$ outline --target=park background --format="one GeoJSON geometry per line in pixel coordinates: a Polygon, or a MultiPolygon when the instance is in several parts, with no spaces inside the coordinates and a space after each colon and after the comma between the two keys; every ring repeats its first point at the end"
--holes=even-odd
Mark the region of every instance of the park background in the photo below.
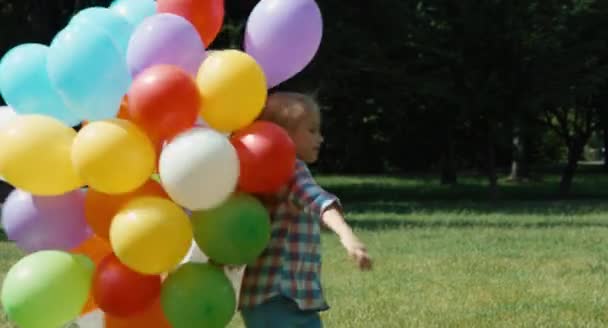
{"type": "MultiPolygon", "coordinates": [[[[589,0],[400,0],[355,1],[318,0],[324,19],[324,39],[314,61],[302,72],[276,89],[312,93],[322,105],[325,142],[319,163],[312,167],[324,187],[340,196],[349,220],[365,242],[376,262],[373,273],[356,272],[332,234],[324,234],[324,279],[331,310],[323,314],[327,327],[531,327],[602,327],[608,325],[608,250],[606,246],[608,226],[608,167],[606,155],[608,136],[608,2],[589,0]]],[[[110,1],[64,0],[0,0],[0,53],[26,42],[48,43],[78,10],[92,6],[108,6],[110,1]]],[[[225,26],[211,49],[241,48],[246,19],[257,0],[227,0],[225,26]]],[[[22,255],[5,237],[0,244],[0,278],[22,255]]],[[[11,190],[4,185],[2,199],[11,190]]],[[[238,317],[232,326],[241,326],[238,317]]],[[[10,325],[0,319],[0,327],[10,325]]]]}

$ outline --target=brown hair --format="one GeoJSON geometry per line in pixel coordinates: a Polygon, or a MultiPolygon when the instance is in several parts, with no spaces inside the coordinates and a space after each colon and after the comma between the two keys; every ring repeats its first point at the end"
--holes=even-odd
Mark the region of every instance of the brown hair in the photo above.
{"type": "Polygon", "coordinates": [[[313,97],[301,93],[291,92],[276,92],[269,95],[264,108],[258,119],[272,122],[284,128],[289,132],[293,131],[301,122],[306,115],[312,112],[320,113],[319,106],[313,97]]]}

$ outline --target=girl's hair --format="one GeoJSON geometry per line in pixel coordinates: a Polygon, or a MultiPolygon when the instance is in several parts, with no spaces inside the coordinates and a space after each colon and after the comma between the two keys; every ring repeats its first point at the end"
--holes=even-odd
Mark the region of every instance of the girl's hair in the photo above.
{"type": "MultiPolygon", "coordinates": [[[[258,119],[272,122],[282,127],[289,133],[295,130],[302,121],[308,114],[320,112],[319,106],[315,100],[310,96],[301,93],[291,92],[276,92],[269,95],[264,108],[258,119]]],[[[288,199],[290,186],[286,186],[283,190],[275,194],[269,195],[256,195],[259,200],[269,209],[281,203],[286,202],[288,206],[288,212],[291,214],[297,214],[301,209],[288,199]]]]}
{"type": "Polygon", "coordinates": [[[301,93],[291,92],[276,92],[269,95],[264,108],[258,119],[272,122],[284,128],[289,132],[294,130],[309,113],[313,112],[320,113],[319,104],[310,96],[301,93]]]}

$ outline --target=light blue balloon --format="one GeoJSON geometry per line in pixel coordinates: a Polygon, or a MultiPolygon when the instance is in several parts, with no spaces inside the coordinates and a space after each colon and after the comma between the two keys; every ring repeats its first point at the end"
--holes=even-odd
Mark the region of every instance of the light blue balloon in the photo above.
{"type": "Polygon", "coordinates": [[[5,101],[19,114],[39,114],[53,117],[70,126],[74,126],[80,123],[80,117],[68,108],[57,91],[52,85],[46,70],[49,47],[45,45],[33,43],[26,43],[14,47],[5,54],[0,63],[0,91],[5,101]]]}
{"type": "Polygon", "coordinates": [[[112,40],[117,48],[123,56],[125,56],[130,38],[134,30],[134,26],[127,20],[125,18],[114,11],[103,7],[90,7],[79,12],[72,18],[69,24],[73,25],[80,24],[88,24],[89,27],[94,28],[102,28],[112,40]]]}
{"type": "Polygon", "coordinates": [[[147,17],[154,15],[157,11],[157,3],[153,0],[116,0],[111,4],[110,9],[116,12],[127,19],[130,23],[136,27],[138,25],[147,17]]]}
{"type": "Polygon", "coordinates": [[[67,105],[84,119],[89,121],[109,119],[115,117],[118,112],[122,98],[127,92],[131,83],[131,79],[126,64],[126,60],[113,45],[112,39],[101,29],[92,29],[83,24],[69,25],[58,33],[51,44],[47,66],[50,79],[53,84],[62,95],[67,105]]]}

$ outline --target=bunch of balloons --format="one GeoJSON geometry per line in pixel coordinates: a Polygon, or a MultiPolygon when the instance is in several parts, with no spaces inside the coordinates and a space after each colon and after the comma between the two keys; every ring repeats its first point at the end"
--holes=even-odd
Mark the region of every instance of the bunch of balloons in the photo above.
{"type": "Polygon", "coordinates": [[[315,0],[260,0],[249,16],[242,50],[209,49],[221,29],[224,17],[224,0],[117,0],[109,7],[91,7],[78,12],[49,45],[30,43],[16,46],[4,55],[0,63],[0,91],[9,106],[0,109],[0,176],[16,188],[5,201],[2,211],[2,225],[8,237],[27,254],[6,274],[1,295],[3,307],[9,318],[22,328],[56,327],[96,309],[104,312],[106,327],[225,327],[231,319],[238,303],[238,288],[226,277],[222,265],[242,266],[255,261],[270,239],[270,217],[255,195],[278,191],[292,176],[296,157],[294,144],[285,131],[273,123],[257,120],[264,106],[269,89],[301,72],[315,56],[321,41],[322,18],[315,0]],[[192,260],[193,247],[210,258],[208,264],[192,260]],[[71,127],[83,124],[78,132],[71,127]]]}

